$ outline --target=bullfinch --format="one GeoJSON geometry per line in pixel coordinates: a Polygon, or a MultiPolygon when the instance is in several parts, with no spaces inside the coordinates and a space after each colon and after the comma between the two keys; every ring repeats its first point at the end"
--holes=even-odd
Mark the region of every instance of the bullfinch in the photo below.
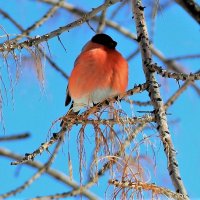
{"type": "Polygon", "coordinates": [[[125,92],[127,87],[128,81],[128,64],[121,54],[116,50],[117,42],[115,41],[109,36],[105,34],[95,34],[90,41],[86,43],[82,50],[82,51],[75,61],[73,70],[69,79],[68,85],[66,93],[66,98],[65,105],[67,106],[72,100],[72,104],[70,109],[74,112],[77,112],[84,107],[88,106],[92,107],[93,105],[98,103],[108,98],[124,92],[125,92]]]}

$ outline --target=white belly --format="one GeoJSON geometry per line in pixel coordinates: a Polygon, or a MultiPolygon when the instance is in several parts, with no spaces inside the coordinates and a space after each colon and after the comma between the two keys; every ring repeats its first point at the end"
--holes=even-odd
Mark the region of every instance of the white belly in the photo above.
{"type": "Polygon", "coordinates": [[[77,99],[72,99],[74,100],[73,111],[76,112],[83,108],[88,106],[91,107],[93,106],[93,102],[95,104],[101,102],[106,99],[110,97],[118,94],[117,92],[111,89],[98,89],[93,92],[81,98],[77,99]]]}

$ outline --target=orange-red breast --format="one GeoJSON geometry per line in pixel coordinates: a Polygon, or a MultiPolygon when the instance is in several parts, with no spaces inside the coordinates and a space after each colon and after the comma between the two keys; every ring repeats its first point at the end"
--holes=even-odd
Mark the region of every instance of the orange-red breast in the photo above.
{"type": "Polygon", "coordinates": [[[67,95],[65,105],[67,106],[70,102],[72,98],[73,102],[71,107],[74,112],[78,112],[82,108],[86,106],[92,106],[97,103],[102,101],[109,97],[125,92],[128,82],[128,63],[122,56],[115,48],[117,44],[111,37],[105,34],[96,34],[83,48],[81,54],[77,58],[74,65],[74,68],[69,79],[67,90],[67,95]]]}

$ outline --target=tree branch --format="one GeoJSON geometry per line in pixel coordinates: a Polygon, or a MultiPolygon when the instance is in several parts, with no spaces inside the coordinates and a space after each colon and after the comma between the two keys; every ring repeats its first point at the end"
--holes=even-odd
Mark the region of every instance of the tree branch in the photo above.
{"type": "Polygon", "coordinates": [[[155,110],[155,116],[158,127],[157,128],[160,134],[164,147],[164,148],[168,162],[168,170],[177,193],[181,193],[182,194],[187,198],[187,193],[183,183],[181,179],[180,174],[178,167],[178,163],[176,159],[176,152],[173,145],[170,134],[167,122],[167,119],[164,106],[163,101],[161,97],[160,92],[158,85],[158,84],[155,78],[155,74],[149,70],[148,65],[152,63],[152,57],[150,49],[150,45],[147,31],[146,24],[144,17],[144,8],[140,0],[132,0],[133,2],[133,10],[139,44],[140,44],[140,48],[142,56],[143,70],[145,74],[147,82],[150,83],[149,88],[148,86],[149,95],[150,97],[155,110]]]}
{"type": "Polygon", "coordinates": [[[58,142],[51,156],[48,161],[44,164],[44,166],[40,169],[30,178],[26,181],[25,180],[24,184],[15,189],[1,195],[0,194],[0,199],[4,199],[10,196],[16,195],[18,193],[22,191],[28,187],[29,186],[44,173],[45,173],[48,168],[49,168],[52,163],[54,159],[56,154],[57,154],[59,149],[62,142],[63,136],[58,142]]]}
{"type": "Polygon", "coordinates": [[[161,67],[157,66],[157,65],[155,62],[154,64],[150,64],[146,66],[153,72],[155,72],[163,77],[168,78],[172,78],[178,80],[186,81],[187,80],[193,81],[196,80],[200,80],[200,72],[196,73],[192,74],[194,73],[187,74],[183,73],[170,72],[166,70],[161,67]]]}
{"type": "Polygon", "coordinates": [[[168,189],[163,187],[160,187],[154,184],[146,183],[140,181],[136,182],[128,181],[120,181],[113,179],[108,181],[110,182],[109,183],[113,185],[115,185],[115,187],[122,188],[132,188],[138,191],[139,193],[142,190],[152,191],[152,195],[158,195],[156,194],[164,195],[169,198],[172,198],[178,200],[185,200],[186,198],[182,197],[184,196],[178,193],[175,193],[168,189]]]}
{"type": "MultiPolygon", "coordinates": [[[[46,171],[47,174],[51,176],[57,180],[58,180],[63,183],[74,188],[74,189],[78,189],[80,186],[76,182],[72,180],[67,176],[66,175],[55,170],[50,168],[49,167],[46,171]]],[[[5,149],[1,149],[0,147],[0,155],[5,157],[10,158],[17,160],[21,160],[22,158],[22,156],[20,156],[9,151],[5,149]]],[[[40,163],[35,161],[31,161],[26,163],[25,164],[31,167],[37,168],[38,170],[42,168],[43,168],[44,165],[40,163]]],[[[98,197],[89,191],[85,190],[81,192],[84,196],[88,197],[88,199],[92,200],[96,200],[97,198],[98,197]]]]}
{"type": "Polygon", "coordinates": [[[48,40],[58,36],[63,33],[63,32],[68,31],[73,28],[79,26],[93,17],[99,12],[120,1],[121,0],[106,0],[106,2],[100,6],[94,9],[90,12],[84,15],[84,16],[77,20],[65,26],[63,26],[49,33],[45,34],[41,36],[36,36],[35,38],[19,43],[9,43],[9,41],[6,42],[2,45],[0,45],[0,52],[9,51],[11,51],[17,48],[20,49],[29,47],[37,45],[41,43],[42,42],[48,41],[48,40]]]}
{"type": "Polygon", "coordinates": [[[60,119],[64,121],[62,128],[58,133],[54,133],[50,140],[46,142],[41,144],[41,146],[32,153],[26,153],[24,157],[20,160],[11,162],[11,165],[16,165],[21,164],[34,159],[37,155],[42,153],[42,152],[46,150],[60,138],[60,135],[64,134],[68,129],[68,132],[75,123],[76,125],[75,121],[76,123],[77,117],[80,121],[82,118],[83,122],[88,116],[89,115],[94,113],[104,106],[107,106],[109,101],[109,103],[114,102],[117,100],[120,100],[124,98],[128,95],[133,95],[134,93],[138,93],[145,90],[147,88],[147,84],[145,83],[146,84],[141,84],[137,86],[123,94],[107,99],[104,101],[86,111],[82,114],[77,116],[78,115],[71,115],[69,111],[65,116],[60,118],[60,119]]]}
{"type": "Polygon", "coordinates": [[[193,20],[194,18],[199,25],[200,23],[200,7],[197,2],[196,2],[193,0],[175,0],[177,3],[178,4],[184,9],[187,10],[185,11],[189,13],[187,14],[190,14],[193,18],[193,20]]]}
{"type": "Polygon", "coordinates": [[[0,137],[0,142],[5,141],[9,141],[18,140],[25,139],[29,137],[30,137],[30,133],[21,133],[23,134],[12,135],[8,136],[0,137]]]}

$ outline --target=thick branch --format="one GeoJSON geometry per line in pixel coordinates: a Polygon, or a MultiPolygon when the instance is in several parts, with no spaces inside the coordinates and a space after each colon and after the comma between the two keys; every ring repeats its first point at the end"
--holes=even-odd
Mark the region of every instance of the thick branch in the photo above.
{"type": "Polygon", "coordinates": [[[142,54],[143,69],[146,77],[147,82],[150,83],[148,90],[149,91],[149,95],[150,97],[155,110],[155,116],[158,126],[157,128],[160,134],[164,147],[168,162],[168,170],[177,193],[180,193],[187,197],[187,193],[180,176],[178,165],[176,158],[176,152],[173,145],[169,131],[165,109],[158,85],[158,84],[155,78],[155,74],[148,69],[148,65],[152,63],[152,57],[150,49],[150,45],[144,16],[144,8],[140,0],[133,0],[133,9],[134,17],[136,25],[137,33],[138,37],[138,41],[140,45],[140,49],[142,54]]]}
{"type": "Polygon", "coordinates": [[[200,6],[193,0],[174,0],[184,9],[196,20],[199,25],[200,23],[200,6]]]}

